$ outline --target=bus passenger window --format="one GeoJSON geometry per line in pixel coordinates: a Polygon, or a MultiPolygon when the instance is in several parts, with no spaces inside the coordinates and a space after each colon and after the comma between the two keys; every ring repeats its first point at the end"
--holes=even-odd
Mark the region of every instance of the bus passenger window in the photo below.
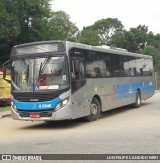
{"type": "Polygon", "coordinates": [[[71,58],[71,71],[72,83],[71,81],[72,92],[74,92],[78,90],[80,88],[85,85],[86,81],[85,78],[86,80],[86,75],[85,71],[86,73],[85,69],[84,60],[83,58],[71,58]]]}
{"type": "Polygon", "coordinates": [[[72,80],[84,80],[85,79],[85,75],[84,60],[80,58],[76,59],[78,58],[74,59],[72,59],[71,62],[71,68],[72,80]]]}
{"type": "Polygon", "coordinates": [[[79,79],[82,80],[85,78],[84,64],[83,60],[80,60],[80,66],[79,79]]]}
{"type": "Polygon", "coordinates": [[[100,73],[100,68],[98,67],[94,67],[94,72],[95,70],[96,77],[100,77],[101,71],[100,73]]]}

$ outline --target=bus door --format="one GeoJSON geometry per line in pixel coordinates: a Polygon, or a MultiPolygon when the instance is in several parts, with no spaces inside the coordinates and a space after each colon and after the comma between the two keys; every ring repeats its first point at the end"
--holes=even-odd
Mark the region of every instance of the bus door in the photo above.
{"type": "Polygon", "coordinates": [[[71,82],[72,96],[72,100],[75,112],[76,117],[80,117],[86,115],[85,104],[85,100],[87,97],[86,80],[86,79],[85,62],[83,58],[76,57],[72,57],[74,58],[71,58],[71,82]]]}

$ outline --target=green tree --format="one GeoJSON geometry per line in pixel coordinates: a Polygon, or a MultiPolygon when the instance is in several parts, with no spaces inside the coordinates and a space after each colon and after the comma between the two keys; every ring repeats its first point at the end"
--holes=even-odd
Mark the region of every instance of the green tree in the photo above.
{"type": "Polygon", "coordinates": [[[114,36],[112,40],[111,45],[113,45],[117,47],[127,49],[128,51],[135,52],[139,52],[147,45],[148,33],[148,27],[143,25],[144,26],[140,25],[136,28],[132,28],[128,31],[120,32],[122,33],[117,33],[116,36],[114,36]]]}
{"type": "Polygon", "coordinates": [[[7,12],[7,7],[6,1],[2,0],[1,0],[0,5],[0,65],[2,65],[5,61],[9,59],[10,47],[11,43],[12,45],[12,40],[16,37],[17,37],[20,32],[20,26],[18,22],[17,17],[14,17],[16,16],[12,14],[7,12]]]}
{"type": "Polygon", "coordinates": [[[77,39],[79,40],[77,41],[85,44],[94,45],[92,46],[100,45],[101,42],[98,31],[97,31],[91,26],[87,26],[89,27],[84,27],[83,29],[79,34],[77,39]]]}
{"type": "Polygon", "coordinates": [[[45,24],[46,24],[50,15],[51,10],[49,2],[52,0],[35,0],[37,1],[31,0],[13,0],[16,1],[16,15],[18,18],[18,22],[20,23],[21,31],[17,38],[17,43],[24,43],[33,41],[42,40],[42,36],[45,28],[45,24]]]}
{"type": "Polygon", "coordinates": [[[6,47],[5,46],[7,42],[11,41],[12,38],[17,36],[20,32],[20,28],[17,18],[13,15],[7,12],[7,10],[5,8],[5,3],[2,1],[0,5],[0,12],[1,10],[0,15],[0,39],[1,43],[0,44],[0,48],[6,47]]]}
{"type": "Polygon", "coordinates": [[[106,19],[102,19],[95,22],[93,26],[95,30],[99,33],[99,36],[101,40],[101,44],[111,45],[110,44],[111,40],[112,42],[112,37],[118,32],[122,31],[123,30],[123,26],[121,22],[116,18],[108,18],[106,19]]]}
{"type": "Polygon", "coordinates": [[[126,30],[122,30],[124,31],[118,32],[113,36],[112,37],[112,38],[109,45],[115,47],[121,48],[128,49],[127,46],[128,48],[128,42],[126,38],[127,31],[126,30]]]}
{"type": "Polygon", "coordinates": [[[158,73],[160,77],[160,53],[157,49],[152,46],[147,46],[142,50],[142,54],[149,55],[153,57],[153,62],[155,71],[158,72],[158,73]]]}
{"type": "Polygon", "coordinates": [[[29,42],[33,41],[42,40],[45,26],[47,23],[50,16],[51,8],[50,10],[50,6],[49,2],[52,0],[1,0],[0,5],[0,53],[3,58],[7,56],[9,56],[10,51],[13,46],[17,44],[29,42]]]}
{"type": "Polygon", "coordinates": [[[155,48],[160,51],[160,34],[154,35],[153,32],[149,32],[147,40],[147,45],[153,46],[155,48]]]}
{"type": "Polygon", "coordinates": [[[47,29],[45,35],[47,39],[51,39],[58,40],[56,39],[62,40],[66,40],[75,41],[76,39],[76,35],[78,31],[78,29],[75,24],[71,22],[70,17],[68,14],[63,11],[56,11],[58,12],[53,12],[51,13],[51,17],[48,22],[48,31],[47,29]]]}

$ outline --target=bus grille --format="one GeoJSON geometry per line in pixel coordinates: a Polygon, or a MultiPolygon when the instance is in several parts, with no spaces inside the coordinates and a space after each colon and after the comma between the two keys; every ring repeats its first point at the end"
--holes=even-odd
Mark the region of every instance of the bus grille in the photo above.
{"type": "Polygon", "coordinates": [[[34,112],[20,111],[18,112],[21,117],[30,117],[30,113],[40,113],[40,117],[51,117],[52,115],[52,111],[48,111],[34,112]]]}
{"type": "Polygon", "coordinates": [[[44,94],[46,95],[42,94],[25,94],[27,95],[24,94],[22,95],[18,95],[14,98],[17,100],[21,102],[37,102],[50,101],[56,98],[58,97],[55,97],[51,94],[44,94]]]}

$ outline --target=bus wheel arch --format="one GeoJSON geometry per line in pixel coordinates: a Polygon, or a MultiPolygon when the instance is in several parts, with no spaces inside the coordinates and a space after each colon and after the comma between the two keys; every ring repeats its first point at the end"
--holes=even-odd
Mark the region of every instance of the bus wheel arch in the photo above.
{"type": "Polygon", "coordinates": [[[136,90],[135,99],[135,101],[133,105],[135,109],[136,108],[139,108],[141,104],[141,92],[139,88],[136,90]]]}
{"type": "Polygon", "coordinates": [[[90,106],[90,115],[86,116],[85,119],[86,121],[91,122],[96,120],[99,119],[99,118],[101,114],[101,100],[99,96],[97,95],[95,95],[92,99],[90,106]]]}
{"type": "Polygon", "coordinates": [[[102,110],[102,105],[101,98],[97,95],[96,95],[92,98],[96,98],[98,101],[100,105],[100,113],[102,110]]]}

